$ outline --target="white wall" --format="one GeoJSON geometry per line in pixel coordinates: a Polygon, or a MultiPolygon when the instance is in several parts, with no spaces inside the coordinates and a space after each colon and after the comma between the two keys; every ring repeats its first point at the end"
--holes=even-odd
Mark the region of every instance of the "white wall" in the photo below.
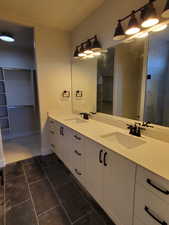
{"type": "Polygon", "coordinates": [[[71,45],[69,33],[54,29],[50,29],[38,27],[36,27],[35,30],[36,59],[37,63],[37,71],[38,89],[39,95],[40,115],[42,135],[42,153],[47,154],[48,152],[46,127],[47,113],[48,111],[53,110],[51,111],[71,112],[72,108],[71,107],[71,98],[67,99],[62,97],[62,93],[65,89],[71,91],[71,66],[70,62],[71,58],[71,45]]]}
{"type": "Polygon", "coordinates": [[[24,48],[16,47],[5,45],[1,42],[0,47],[0,67],[4,67],[28,69],[33,69],[35,68],[34,61],[34,54],[33,49],[24,48]]]}
{"type": "MultiPolygon", "coordinates": [[[[73,47],[92,36],[96,34],[101,42],[104,48],[110,47],[117,43],[113,40],[113,38],[114,30],[117,23],[117,20],[129,14],[132,10],[141,6],[148,2],[148,0],[125,0],[127,1],[121,0],[105,0],[105,1],[101,7],[99,8],[90,16],[75,28],[72,33],[72,43],[73,47]]],[[[155,5],[158,10],[158,11],[162,11],[164,7],[166,0],[157,0],[155,4],[155,5]]]]}

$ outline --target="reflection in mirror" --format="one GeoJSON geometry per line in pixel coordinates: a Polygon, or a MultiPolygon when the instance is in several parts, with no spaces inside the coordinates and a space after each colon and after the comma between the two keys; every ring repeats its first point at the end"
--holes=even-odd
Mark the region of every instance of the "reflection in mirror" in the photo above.
{"type": "Polygon", "coordinates": [[[72,95],[73,103],[72,101],[73,107],[73,112],[79,113],[80,112],[96,112],[96,98],[97,90],[96,86],[97,80],[97,58],[92,58],[94,59],[87,59],[73,62],[72,67],[72,95]]]}
{"type": "Polygon", "coordinates": [[[148,58],[147,71],[150,76],[146,83],[146,92],[145,103],[144,116],[144,120],[149,121],[153,122],[152,123],[161,125],[165,126],[169,126],[169,28],[168,28],[164,31],[152,34],[149,38],[149,45],[148,58]]]}
{"type": "Polygon", "coordinates": [[[143,71],[144,51],[144,47],[145,41],[141,40],[130,43],[124,43],[120,44],[113,48],[108,49],[107,55],[102,55],[98,61],[97,100],[97,111],[124,117],[132,119],[140,119],[140,106],[141,90],[141,86],[143,71]]]}

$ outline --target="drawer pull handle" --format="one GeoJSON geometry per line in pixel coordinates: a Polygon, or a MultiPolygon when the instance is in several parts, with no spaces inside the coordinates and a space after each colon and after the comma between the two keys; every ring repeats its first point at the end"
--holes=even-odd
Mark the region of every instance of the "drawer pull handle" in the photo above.
{"type": "Polygon", "coordinates": [[[80,141],[81,139],[79,136],[75,135],[74,136],[75,138],[80,141]]]}
{"type": "Polygon", "coordinates": [[[82,175],[76,168],[75,170],[76,174],[80,176],[82,175]]]}
{"type": "Polygon", "coordinates": [[[156,221],[160,224],[162,225],[166,225],[168,224],[164,221],[162,221],[152,214],[147,206],[144,207],[146,208],[144,208],[148,215],[149,215],[156,221]]]}
{"type": "Polygon", "coordinates": [[[107,152],[105,152],[104,155],[104,166],[107,166],[106,160],[107,152]]]}
{"type": "Polygon", "coordinates": [[[64,128],[62,127],[60,127],[60,135],[63,136],[64,136],[64,128]]]}
{"type": "Polygon", "coordinates": [[[51,134],[54,134],[54,131],[50,131],[51,134]]]}
{"type": "Polygon", "coordinates": [[[102,165],[103,161],[102,160],[102,156],[103,150],[100,150],[99,155],[99,161],[102,165]]]}
{"type": "Polygon", "coordinates": [[[163,190],[155,185],[154,185],[150,179],[147,179],[147,183],[153,187],[154,188],[166,195],[169,195],[169,191],[165,190],[163,190]]]}
{"type": "Polygon", "coordinates": [[[83,155],[82,154],[76,150],[74,152],[79,156],[83,155]]]}

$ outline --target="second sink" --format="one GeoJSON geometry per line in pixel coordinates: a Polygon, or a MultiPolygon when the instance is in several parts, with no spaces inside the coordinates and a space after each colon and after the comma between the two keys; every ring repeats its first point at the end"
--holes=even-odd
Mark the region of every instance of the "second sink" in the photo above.
{"type": "Polygon", "coordinates": [[[113,132],[115,133],[111,133],[104,135],[103,135],[100,137],[110,142],[119,142],[117,143],[122,145],[122,146],[127,148],[130,149],[138,147],[141,145],[145,144],[146,142],[140,138],[131,136],[130,135],[126,135],[122,133],[118,132],[113,132]]]}

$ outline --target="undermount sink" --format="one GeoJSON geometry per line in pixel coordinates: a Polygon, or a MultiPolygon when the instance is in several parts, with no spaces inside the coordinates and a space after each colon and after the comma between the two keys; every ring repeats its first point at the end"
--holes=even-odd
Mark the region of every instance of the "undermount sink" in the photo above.
{"type": "Polygon", "coordinates": [[[77,118],[69,118],[71,119],[67,119],[64,121],[68,121],[76,123],[86,123],[87,121],[83,119],[77,118]]]}
{"type": "Polygon", "coordinates": [[[126,135],[122,133],[118,132],[113,132],[115,133],[111,133],[104,135],[102,135],[101,138],[105,139],[107,141],[111,142],[115,142],[129,149],[135,148],[146,143],[145,141],[138,137],[134,137],[129,135],[126,135]]]}

